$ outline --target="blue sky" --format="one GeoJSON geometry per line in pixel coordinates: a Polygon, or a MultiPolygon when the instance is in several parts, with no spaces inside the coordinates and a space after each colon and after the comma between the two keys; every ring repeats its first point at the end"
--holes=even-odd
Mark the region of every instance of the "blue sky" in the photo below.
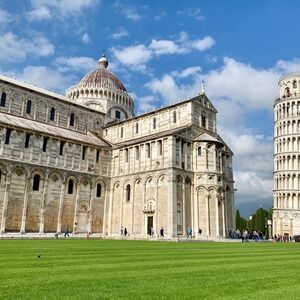
{"type": "Polygon", "coordinates": [[[268,207],[272,205],[273,135],[273,124],[272,105],[278,93],[277,85],[278,79],[282,74],[300,70],[299,47],[299,29],[296,23],[299,17],[300,2],[291,0],[211,1],[136,1],[80,0],[12,0],[6,1],[0,0],[0,72],[27,82],[61,93],[81,79],[87,72],[96,67],[98,59],[104,51],[110,63],[110,68],[117,74],[128,90],[135,97],[137,114],[199,93],[201,86],[201,80],[205,80],[207,94],[218,110],[219,132],[235,153],[234,166],[236,185],[236,205],[245,216],[260,206],[268,207]]]}

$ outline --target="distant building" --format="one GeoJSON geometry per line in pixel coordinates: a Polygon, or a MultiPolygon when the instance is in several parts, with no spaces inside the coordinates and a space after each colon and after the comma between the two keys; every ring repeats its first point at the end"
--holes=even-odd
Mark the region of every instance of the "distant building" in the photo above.
{"type": "Polygon", "coordinates": [[[293,73],[282,77],[279,82],[280,97],[275,101],[274,110],[274,191],[273,220],[273,235],[282,235],[287,237],[300,234],[300,73],[293,73]]]}
{"type": "Polygon", "coordinates": [[[105,236],[119,236],[122,228],[126,228],[130,236],[141,237],[151,233],[158,236],[162,227],[166,237],[175,237],[186,234],[186,227],[192,227],[194,236],[198,237],[200,228],[203,236],[226,236],[230,228],[235,228],[234,211],[234,192],[232,170],[232,152],[216,132],[216,110],[204,92],[190,99],[134,117],[134,100],[121,82],[108,68],[108,60],[103,56],[99,61],[99,66],[67,91],[67,97],[56,94],[15,80],[4,76],[0,76],[0,179],[0,194],[1,232],[35,232],[40,234],[62,232],[68,226],[71,232],[98,234],[105,236]]]}

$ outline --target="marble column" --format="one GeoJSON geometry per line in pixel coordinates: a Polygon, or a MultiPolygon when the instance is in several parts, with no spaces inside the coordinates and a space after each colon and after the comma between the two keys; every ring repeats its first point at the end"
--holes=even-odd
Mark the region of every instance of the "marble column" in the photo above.
{"type": "Polygon", "coordinates": [[[93,206],[95,195],[95,188],[97,188],[97,183],[95,186],[94,184],[94,188],[92,184],[91,186],[90,193],[90,198],[89,211],[89,215],[88,230],[88,234],[92,233],[92,226],[93,210],[93,206]]]}
{"type": "Polygon", "coordinates": [[[1,233],[5,233],[5,229],[7,214],[7,209],[8,205],[9,195],[11,180],[11,175],[7,173],[5,177],[5,188],[4,193],[3,206],[1,220],[1,233]]]}
{"type": "Polygon", "coordinates": [[[64,196],[65,194],[66,182],[64,181],[62,181],[60,197],[59,204],[58,216],[57,229],[57,233],[61,233],[62,232],[61,228],[63,207],[64,196]]]}
{"type": "Polygon", "coordinates": [[[199,234],[199,228],[198,211],[198,191],[194,191],[194,185],[191,185],[191,201],[192,219],[193,233],[196,238],[198,238],[199,234]]]}
{"type": "Polygon", "coordinates": [[[217,194],[215,198],[217,200],[215,202],[216,206],[216,236],[219,236],[220,235],[219,220],[219,197],[217,194]]]}
{"type": "Polygon", "coordinates": [[[45,207],[45,203],[47,195],[48,181],[48,177],[46,177],[44,181],[44,187],[41,202],[40,219],[40,225],[39,232],[40,234],[44,234],[44,223],[45,207]]]}
{"type": "Polygon", "coordinates": [[[31,179],[31,177],[27,177],[26,180],[25,188],[24,192],[23,209],[22,216],[21,227],[20,231],[21,233],[25,233],[26,221],[27,214],[28,198],[28,191],[31,179]]]}
{"type": "Polygon", "coordinates": [[[77,214],[78,216],[78,203],[80,187],[80,182],[78,181],[76,185],[76,189],[75,204],[74,215],[73,230],[73,234],[76,233],[77,229],[78,218],[77,214]]]}
{"type": "Polygon", "coordinates": [[[210,220],[209,205],[209,195],[207,194],[205,194],[206,210],[207,228],[207,236],[211,235],[210,234],[210,220]]]}
{"type": "Polygon", "coordinates": [[[224,197],[221,196],[222,213],[222,225],[223,237],[226,237],[226,231],[225,216],[225,201],[224,197]]]}
{"type": "MultiPolygon", "coordinates": [[[[182,185],[182,191],[183,207],[182,211],[183,215],[183,235],[186,235],[186,202],[185,187],[185,183],[183,180],[182,185]]],[[[190,224],[189,225],[190,227],[190,224]]]]}

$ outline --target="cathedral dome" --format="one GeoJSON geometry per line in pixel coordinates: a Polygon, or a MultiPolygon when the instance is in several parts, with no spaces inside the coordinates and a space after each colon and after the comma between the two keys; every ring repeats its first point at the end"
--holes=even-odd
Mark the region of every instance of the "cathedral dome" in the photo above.
{"type": "Polygon", "coordinates": [[[126,89],[122,83],[112,72],[107,69],[109,63],[104,54],[99,60],[98,63],[98,68],[85,75],[83,79],[79,82],[78,86],[92,86],[90,85],[98,86],[115,89],[126,93],[126,89]]]}

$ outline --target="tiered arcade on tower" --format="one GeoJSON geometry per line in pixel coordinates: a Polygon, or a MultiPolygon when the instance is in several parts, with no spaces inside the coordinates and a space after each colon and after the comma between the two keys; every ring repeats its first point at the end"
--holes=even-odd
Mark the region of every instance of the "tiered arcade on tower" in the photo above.
{"type": "Polygon", "coordinates": [[[280,97],[275,101],[274,110],[274,198],[273,221],[273,235],[277,235],[292,236],[296,234],[300,234],[300,73],[293,73],[282,77],[279,82],[280,97]]]}

